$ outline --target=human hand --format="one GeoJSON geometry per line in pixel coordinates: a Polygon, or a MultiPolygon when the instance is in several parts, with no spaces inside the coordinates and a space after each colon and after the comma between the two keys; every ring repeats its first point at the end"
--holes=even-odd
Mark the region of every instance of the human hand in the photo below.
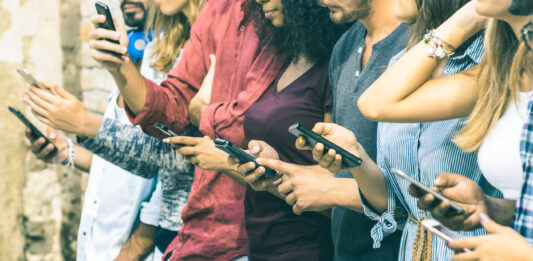
{"type": "Polygon", "coordinates": [[[106,18],[104,15],[96,15],[91,18],[93,25],[93,30],[90,34],[89,46],[91,50],[91,56],[99,63],[107,69],[111,71],[117,70],[120,66],[120,65],[129,61],[127,46],[128,48],[129,41],[124,24],[114,20],[116,31],[113,31],[102,28],[100,28],[100,24],[105,22],[106,18]],[[119,45],[108,40],[120,41],[119,45]]]}
{"type": "Polygon", "coordinates": [[[227,153],[215,147],[214,143],[209,136],[199,137],[177,136],[164,139],[163,141],[171,144],[177,148],[179,153],[183,155],[185,159],[203,169],[208,170],[222,171],[232,169],[226,161],[227,157],[227,153]]]}
{"type": "Polygon", "coordinates": [[[295,214],[300,215],[305,211],[322,211],[330,208],[335,204],[330,196],[334,194],[337,180],[332,173],[318,166],[303,166],[284,162],[277,160],[262,158],[258,158],[257,162],[265,166],[278,171],[282,173],[281,183],[278,187],[279,194],[284,197],[287,204],[291,205],[295,214]]]}
{"type": "Polygon", "coordinates": [[[513,260],[511,261],[533,260],[533,249],[520,234],[509,227],[499,225],[488,217],[485,213],[480,213],[479,218],[483,226],[491,235],[459,239],[455,240],[451,242],[450,247],[454,249],[461,249],[465,248],[472,249],[472,251],[460,253],[454,256],[452,260],[456,261],[477,260],[483,261],[496,260],[513,260]]]}
{"type": "Polygon", "coordinates": [[[446,226],[454,230],[472,230],[478,228],[480,224],[479,217],[480,213],[487,213],[486,198],[485,194],[478,184],[468,178],[461,175],[448,173],[440,173],[437,177],[434,183],[434,190],[440,192],[446,199],[441,202],[431,194],[421,190],[413,185],[409,186],[409,193],[414,197],[418,198],[417,206],[421,209],[426,210],[431,212],[432,216],[446,226]],[[454,213],[450,208],[450,200],[452,200],[463,208],[465,212],[459,215],[450,215],[454,213]]]}
{"type": "Polygon", "coordinates": [[[25,102],[32,110],[37,119],[49,126],[53,128],[68,132],[72,132],[78,134],[85,134],[86,130],[86,120],[90,119],[88,110],[83,105],[76,97],[66,91],[62,88],[42,83],[44,85],[51,90],[50,92],[31,86],[26,91],[25,102]]]}
{"type": "Polygon", "coordinates": [[[196,95],[191,99],[188,109],[189,113],[189,117],[192,124],[199,127],[201,116],[203,112],[211,102],[211,97],[213,80],[215,71],[216,58],[214,54],[209,54],[211,64],[208,72],[204,79],[200,88],[196,95]]]}
{"type": "MultiPolygon", "coordinates": [[[[229,164],[236,165],[234,164],[239,164],[237,168],[238,172],[244,177],[244,181],[249,184],[251,188],[257,191],[265,191],[275,187],[282,181],[279,177],[271,178],[264,177],[265,169],[263,166],[256,166],[254,162],[241,163],[238,158],[233,157],[229,156],[227,160],[229,164]]],[[[248,143],[249,150],[246,151],[256,158],[260,157],[265,158],[275,159],[279,159],[279,156],[275,149],[263,141],[253,140],[248,143]]]]}
{"type": "MultiPolygon", "coordinates": [[[[320,135],[358,157],[364,154],[364,150],[357,141],[353,132],[339,125],[332,123],[316,123],[312,131],[320,135]]],[[[309,146],[306,142],[304,137],[302,136],[296,139],[296,148],[303,150],[308,150],[312,149],[313,158],[319,163],[321,167],[328,169],[331,173],[336,173],[347,170],[342,163],[342,156],[333,149],[329,149],[326,154],[324,150],[324,146],[322,143],[318,143],[313,147],[309,146]]]]}
{"type": "Polygon", "coordinates": [[[25,131],[26,138],[30,141],[31,145],[31,150],[33,154],[35,154],[37,158],[45,162],[50,163],[61,163],[65,161],[69,156],[69,149],[63,132],[55,130],[51,128],[47,129],[46,137],[54,144],[49,143],[45,147],[46,141],[43,137],[38,138],[34,137],[31,131],[28,127],[25,131]],[[54,153],[52,152],[54,145],[57,147],[58,151],[54,153]]]}

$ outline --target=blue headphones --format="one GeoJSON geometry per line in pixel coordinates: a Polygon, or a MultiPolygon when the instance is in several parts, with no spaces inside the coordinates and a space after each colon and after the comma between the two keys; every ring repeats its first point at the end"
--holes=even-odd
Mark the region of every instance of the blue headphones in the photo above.
{"type": "Polygon", "coordinates": [[[128,32],[128,36],[129,40],[128,50],[130,57],[133,62],[137,62],[143,58],[144,50],[147,44],[151,41],[152,41],[152,33],[150,32],[146,33],[145,31],[140,30],[133,30],[128,32]]]}

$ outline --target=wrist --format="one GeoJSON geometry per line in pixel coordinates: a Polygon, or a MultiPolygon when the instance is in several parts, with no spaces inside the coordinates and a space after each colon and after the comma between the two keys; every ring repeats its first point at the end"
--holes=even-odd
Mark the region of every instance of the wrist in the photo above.
{"type": "Polygon", "coordinates": [[[101,127],[103,121],[102,117],[92,113],[86,110],[84,114],[85,115],[83,118],[81,126],[76,133],[78,135],[84,137],[94,138],[97,134],[101,127]]]}

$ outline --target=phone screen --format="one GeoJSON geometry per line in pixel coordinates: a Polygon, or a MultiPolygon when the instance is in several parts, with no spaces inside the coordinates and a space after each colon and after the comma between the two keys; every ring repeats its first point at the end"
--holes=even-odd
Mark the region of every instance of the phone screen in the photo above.
{"type": "MultiPolygon", "coordinates": [[[[237,147],[230,142],[222,139],[215,139],[214,141],[215,145],[218,149],[222,150],[227,153],[231,156],[237,158],[243,163],[250,162],[254,162],[257,167],[261,165],[256,162],[254,157],[238,147],[237,147]]],[[[265,168],[265,173],[262,175],[265,177],[272,178],[276,177],[276,171],[267,167],[262,166],[265,168]]]]}

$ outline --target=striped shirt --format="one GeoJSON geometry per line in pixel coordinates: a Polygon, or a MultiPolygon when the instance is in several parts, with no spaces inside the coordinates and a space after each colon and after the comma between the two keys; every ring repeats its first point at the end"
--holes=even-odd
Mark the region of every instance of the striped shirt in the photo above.
{"type": "Polygon", "coordinates": [[[528,105],[528,117],[527,121],[524,125],[521,137],[520,148],[520,153],[522,161],[522,165],[525,181],[522,188],[522,192],[520,198],[517,203],[517,207],[515,213],[515,219],[512,227],[519,233],[526,238],[527,242],[531,245],[533,245],[533,167],[532,163],[533,151],[533,99],[530,98],[530,101],[528,105]]]}
{"type": "MultiPolygon", "coordinates": [[[[382,239],[404,225],[401,245],[398,260],[413,260],[413,246],[417,232],[417,224],[410,219],[406,218],[408,214],[418,220],[423,216],[431,217],[430,213],[417,208],[417,199],[408,194],[408,187],[410,183],[392,174],[385,166],[383,158],[388,157],[392,168],[400,169],[426,186],[431,187],[436,176],[441,172],[448,172],[461,174],[477,182],[487,194],[494,196],[501,196],[499,192],[484,179],[478,167],[475,153],[465,153],[451,141],[452,137],[462,126],[464,118],[428,123],[379,123],[378,130],[377,151],[378,149],[377,163],[382,169],[388,184],[388,210],[380,214],[374,212],[362,198],[365,214],[379,223],[370,231],[376,248],[382,239]],[[397,208],[404,213],[403,219],[399,221],[394,220],[394,212],[397,208]]],[[[478,34],[458,49],[464,49],[460,54],[449,59],[442,76],[450,76],[472,67],[479,63],[483,54],[483,34],[478,34]]],[[[450,260],[453,253],[440,238],[433,236],[432,260],[450,260]]],[[[481,229],[458,233],[461,237],[476,236],[486,233],[481,229]]]]}

